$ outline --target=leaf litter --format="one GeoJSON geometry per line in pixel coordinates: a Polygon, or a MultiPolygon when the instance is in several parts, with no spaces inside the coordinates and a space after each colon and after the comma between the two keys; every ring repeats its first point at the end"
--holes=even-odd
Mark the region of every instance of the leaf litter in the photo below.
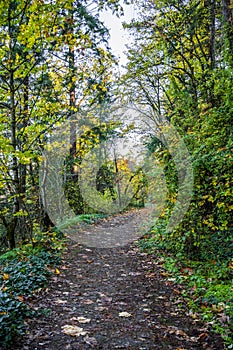
{"type": "MultiPolygon", "coordinates": [[[[83,349],[101,349],[105,350],[118,349],[127,349],[138,350],[142,349],[175,350],[223,350],[224,346],[221,337],[211,331],[211,325],[203,325],[198,318],[185,304],[177,286],[172,278],[168,282],[166,274],[161,266],[161,258],[141,252],[134,243],[122,247],[110,248],[89,248],[70,241],[63,259],[61,267],[51,280],[49,287],[34,298],[33,303],[35,309],[49,310],[48,315],[41,315],[37,318],[33,318],[26,321],[27,332],[21,339],[17,339],[11,350],[53,350],[68,349],[72,350],[83,349]]],[[[119,215],[98,224],[100,230],[107,230],[111,225],[117,234],[119,221],[122,229],[129,233],[133,228],[132,222],[136,216],[143,219],[143,210],[135,210],[119,215]]]]}

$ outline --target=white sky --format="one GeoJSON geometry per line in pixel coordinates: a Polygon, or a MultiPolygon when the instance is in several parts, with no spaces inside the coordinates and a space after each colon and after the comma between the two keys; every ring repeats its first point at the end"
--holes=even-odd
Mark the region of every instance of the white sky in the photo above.
{"type": "Polygon", "coordinates": [[[120,61],[120,66],[125,65],[127,61],[124,52],[126,49],[125,45],[130,41],[129,35],[126,30],[124,30],[122,26],[122,21],[127,23],[131,21],[136,16],[136,12],[133,5],[123,5],[124,11],[124,16],[117,18],[116,15],[113,15],[110,10],[103,12],[100,17],[106,26],[110,31],[110,38],[109,43],[113,53],[120,61]]]}

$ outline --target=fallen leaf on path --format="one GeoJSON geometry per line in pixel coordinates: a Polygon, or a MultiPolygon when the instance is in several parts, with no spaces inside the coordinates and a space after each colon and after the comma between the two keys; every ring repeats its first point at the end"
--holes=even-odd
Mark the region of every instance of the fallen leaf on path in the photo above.
{"type": "Polygon", "coordinates": [[[174,289],[174,293],[179,295],[180,294],[182,293],[177,289],[174,289]]]}
{"type": "Polygon", "coordinates": [[[69,268],[65,265],[64,265],[62,266],[61,267],[62,270],[67,270],[69,268]]]}
{"type": "Polygon", "coordinates": [[[86,335],[87,333],[87,332],[82,330],[84,329],[73,325],[65,325],[63,326],[62,327],[62,332],[68,335],[74,336],[78,337],[82,335],[86,335]]]}
{"type": "Polygon", "coordinates": [[[58,299],[54,301],[56,304],[64,304],[68,302],[65,300],[58,299]]]}
{"type": "Polygon", "coordinates": [[[129,272],[128,275],[131,276],[137,276],[141,275],[141,272],[129,272]]]}
{"type": "Polygon", "coordinates": [[[169,273],[165,272],[160,272],[160,275],[165,277],[169,276],[169,273]]]}
{"type": "Polygon", "coordinates": [[[188,336],[185,332],[181,330],[178,330],[174,333],[177,335],[178,335],[188,338],[188,336]]]}
{"type": "Polygon", "coordinates": [[[95,310],[98,311],[102,312],[103,311],[109,309],[107,307],[99,306],[100,307],[95,307],[95,310]]]}
{"type": "Polygon", "coordinates": [[[152,278],[156,276],[156,273],[148,273],[150,274],[146,274],[145,277],[148,278],[152,278]]]}
{"type": "Polygon", "coordinates": [[[168,329],[168,333],[170,334],[174,334],[184,337],[188,339],[189,338],[187,334],[182,330],[178,329],[177,328],[173,326],[169,326],[168,329]]]}
{"type": "Polygon", "coordinates": [[[77,319],[79,323],[84,323],[82,324],[87,323],[88,323],[92,320],[88,318],[87,318],[80,316],[82,317],[78,317],[77,319]]]}
{"type": "Polygon", "coordinates": [[[94,303],[95,302],[89,299],[84,299],[79,302],[83,304],[89,305],[94,303]]]}
{"type": "Polygon", "coordinates": [[[126,312],[120,312],[119,315],[121,317],[131,317],[132,315],[130,313],[126,312]]]}
{"type": "Polygon", "coordinates": [[[208,334],[206,333],[202,333],[199,335],[199,339],[202,341],[204,341],[208,336],[208,334]]]}
{"type": "Polygon", "coordinates": [[[24,296],[17,296],[17,299],[21,302],[25,301],[24,300],[24,296]]]}

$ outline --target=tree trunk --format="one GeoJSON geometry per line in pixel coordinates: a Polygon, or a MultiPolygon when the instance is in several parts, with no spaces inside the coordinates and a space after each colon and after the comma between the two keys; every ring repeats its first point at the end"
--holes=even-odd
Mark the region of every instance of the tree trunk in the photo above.
{"type": "MultiPolygon", "coordinates": [[[[23,88],[24,89],[23,94],[23,100],[24,98],[23,105],[23,111],[22,130],[21,134],[22,140],[22,145],[26,145],[27,143],[27,139],[24,133],[26,128],[28,124],[29,112],[29,108],[28,104],[29,98],[29,78],[28,74],[25,78],[23,88]]],[[[20,185],[22,196],[25,197],[26,191],[26,182],[27,170],[27,166],[24,164],[20,164],[20,185]]],[[[22,153],[25,150],[21,149],[22,153]]]]}
{"type": "MultiPolygon", "coordinates": [[[[20,189],[18,161],[17,156],[14,154],[17,150],[17,141],[16,130],[17,126],[16,119],[16,111],[15,96],[14,75],[14,71],[12,67],[9,73],[10,77],[10,102],[11,124],[11,144],[13,148],[12,164],[11,168],[13,184],[14,192],[14,202],[13,207],[12,218],[10,223],[7,228],[7,236],[10,248],[11,249],[15,248],[15,232],[18,220],[17,216],[13,216],[19,212],[19,201],[20,189]]],[[[13,52],[14,48],[13,41],[13,29],[11,23],[11,11],[9,11],[8,20],[8,28],[10,40],[9,41],[10,60],[13,62],[13,52]]]]}
{"type": "Polygon", "coordinates": [[[216,33],[215,26],[216,19],[215,8],[215,0],[212,0],[210,4],[210,13],[211,17],[210,30],[210,52],[211,68],[214,69],[215,67],[215,37],[216,33]]]}
{"type": "Polygon", "coordinates": [[[223,15],[226,25],[226,32],[225,30],[226,37],[229,47],[230,53],[229,62],[232,68],[233,66],[233,12],[231,2],[231,0],[222,0],[222,11],[223,15]]]}
{"type": "MultiPolygon", "coordinates": [[[[68,55],[69,65],[70,87],[69,94],[70,116],[70,155],[71,163],[70,170],[72,179],[75,183],[77,180],[77,175],[75,170],[74,161],[76,157],[76,152],[77,148],[76,141],[76,123],[75,119],[73,115],[75,112],[76,101],[75,90],[75,81],[74,81],[76,71],[75,68],[75,58],[74,45],[71,43],[69,43],[69,48],[68,55]]],[[[71,35],[72,40],[73,39],[74,29],[73,31],[74,19],[73,8],[69,13],[69,21],[70,27],[68,31],[71,35]]]]}

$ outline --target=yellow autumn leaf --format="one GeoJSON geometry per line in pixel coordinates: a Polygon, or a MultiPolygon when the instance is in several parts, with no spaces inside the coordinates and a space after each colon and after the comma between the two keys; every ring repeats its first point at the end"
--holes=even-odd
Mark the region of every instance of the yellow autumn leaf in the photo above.
{"type": "Polygon", "coordinates": [[[56,268],[55,270],[55,274],[59,275],[61,273],[59,269],[56,268]]]}
{"type": "Polygon", "coordinates": [[[9,278],[9,274],[4,274],[3,276],[3,280],[8,280],[9,278]]]}

